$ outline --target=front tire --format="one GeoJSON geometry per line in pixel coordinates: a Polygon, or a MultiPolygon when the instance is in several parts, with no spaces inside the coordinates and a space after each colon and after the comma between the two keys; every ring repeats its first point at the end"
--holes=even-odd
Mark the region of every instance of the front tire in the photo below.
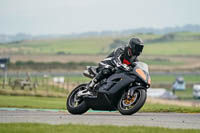
{"type": "Polygon", "coordinates": [[[79,102],[77,102],[76,94],[81,90],[85,89],[86,84],[82,84],[78,86],[69,94],[69,95],[67,99],[66,106],[68,111],[72,114],[82,114],[88,111],[89,109],[89,108],[83,99],[79,99],[79,102]]]}
{"type": "Polygon", "coordinates": [[[125,97],[124,97],[125,95],[122,96],[118,104],[118,108],[119,112],[123,115],[131,115],[135,113],[141,109],[144,104],[146,100],[147,95],[145,90],[143,89],[136,89],[134,95],[135,93],[135,97],[137,95],[136,99],[134,100],[132,104],[129,101],[130,105],[129,107],[128,103],[126,107],[125,102],[125,97]]]}

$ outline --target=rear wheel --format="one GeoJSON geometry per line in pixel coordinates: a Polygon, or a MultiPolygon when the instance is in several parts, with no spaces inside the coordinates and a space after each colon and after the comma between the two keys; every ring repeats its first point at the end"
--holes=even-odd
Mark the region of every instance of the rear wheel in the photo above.
{"type": "Polygon", "coordinates": [[[66,106],[68,111],[72,114],[82,114],[88,111],[89,108],[85,102],[82,97],[77,97],[77,93],[80,91],[85,89],[86,84],[82,84],[80,85],[73,90],[69,95],[67,99],[67,101],[66,106]]]}
{"type": "Polygon", "coordinates": [[[140,109],[144,104],[146,100],[147,95],[145,90],[143,89],[136,89],[133,95],[134,96],[128,97],[124,94],[120,100],[118,104],[118,109],[121,114],[126,115],[131,115],[135,113],[140,110],[140,109]]]}

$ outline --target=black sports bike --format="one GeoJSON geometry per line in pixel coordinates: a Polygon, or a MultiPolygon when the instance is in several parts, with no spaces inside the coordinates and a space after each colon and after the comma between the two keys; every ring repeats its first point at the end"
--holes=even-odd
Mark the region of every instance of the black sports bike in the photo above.
{"type": "MultiPolygon", "coordinates": [[[[68,96],[66,105],[68,110],[71,114],[82,114],[86,112],[91,108],[93,110],[100,110],[113,111],[118,110],[121,114],[126,115],[131,115],[137,112],[144,104],[146,100],[147,94],[147,89],[150,87],[151,81],[148,69],[148,65],[142,62],[135,62],[130,71],[126,71],[122,69],[118,68],[117,68],[115,73],[106,79],[105,79],[101,81],[96,85],[94,89],[94,93],[92,96],[82,95],[82,92],[85,91],[85,88],[87,84],[82,84],[76,87],[68,96]]],[[[89,67],[84,71],[83,75],[90,78],[94,78],[97,73],[96,71],[96,67],[89,67]]]]}

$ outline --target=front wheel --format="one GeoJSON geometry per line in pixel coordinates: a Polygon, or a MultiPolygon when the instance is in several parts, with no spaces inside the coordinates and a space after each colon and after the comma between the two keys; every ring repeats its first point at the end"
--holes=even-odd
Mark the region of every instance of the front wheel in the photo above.
{"type": "Polygon", "coordinates": [[[135,90],[135,91],[132,97],[126,98],[128,97],[124,94],[120,100],[118,104],[118,109],[121,114],[126,115],[131,115],[135,113],[141,109],[141,108],[144,104],[146,100],[147,95],[145,90],[143,89],[139,89],[135,90]]]}
{"type": "Polygon", "coordinates": [[[81,97],[77,97],[77,93],[82,90],[85,89],[86,84],[82,84],[78,86],[69,94],[69,95],[67,99],[66,106],[68,111],[72,114],[82,114],[88,111],[89,108],[85,102],[81,97]]]}

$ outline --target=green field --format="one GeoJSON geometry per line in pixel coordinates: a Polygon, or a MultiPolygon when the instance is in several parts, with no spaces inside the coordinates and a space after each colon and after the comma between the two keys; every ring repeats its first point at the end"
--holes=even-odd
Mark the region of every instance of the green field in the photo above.
{"type": "MultiPolygon", "coordinates": [[[[24,108],[29,108],[48,109],[58,109],[65,110],[66,108],[66,98],[59,98],[45,97],[41,97],[23,96],[6,96],[0,95],[0,107],[5,107],[24,108]]],[[[144,107],[139,111],[142,112],[169,112],[188,113],[200,113],[200,107],[189,107],[181,106],[169,105],[155,104],[145,103],[144,107]]]]}
{"type": "Polygon", "coordinates": [[[186,63],[186,62],[179,60],[181,61],[172,61],[161,59],[143,59],[140,61],[144,62],[150,66],[152,65],[161,66],[161,67],[164,66],[179,66],[187,64],[186,63]]]}
{"type": "Polygon", "coordinates": [[[103,37],[105,38],[93,38],[73,39],[69,39],[49,40],[42,40],[26,41],[19,43],[8,44],[0,45],[1,50],[2,49],[6,48],[10,49],[11,54],[13,52],[19,54],[54,54],[58,53],[73,54],[99,54],[107,52],[107,45],[111,43],[112,42],[112,38],[108,37],[103,37]]]}
{"type": "MultiPolygon", "coordinates": [[[[60,39],[44,40],[40,40],[26,41],[14,43],[6,44],[0,44],[1,51],[0,53],[25,54],[25,55],[32,54],[106,54],[110,52],[109,47],[109,45],[114,41],[112,40],[118,39],[122,40],[126,42],[134,35],[128,35],[130,36],[106,37],[95,37],[68,39],[60,39]]],[[[200,33],[188,33],[184,32],[182,33],[173,33],[173,39],[172,37],[170,41],[165,35],[143,34],[134,34],[139,37],[140,37],[145,41],[147,42],[145,46],[143,54],[146,55],[199,55],[200,53],[199,48],[200,50],[200,33]],[[152,43],[148,40],[153,40],[152,43]]]]}
{"type": "Polygon", "coordinates": [[[200,53],[200,41],[173,41],[171,42],[154,43],[146,45],[145,46],[144,51],[144,55],[199,55],[200,53]]]}
{"type": "Polygon", "coordinates": [[[78,125],[74,125],[70,124],[66,125],[54,125],[46,124],[26,123],[7,123],[5,124],[1,123],[0,126],[0,132],[3,133],[37,133],[35,132],[42,133],[131,133],[129,132],[134,133],[199,133],[200,131],[200,130],[188,129],[173,129],[156,127],[152,127],[136,126],[123,127],[115,126],[98,126],[78,125]]]}
{"type": "Polygon", "coordinates": [[[176,91],[175,93],[178,97],[180,100],[194,100],[193,93],[193,89],[191,88],[187,88],[186,90],[182,91],[176,91]]]}
{"type": "Polygon", "coordinates": [[[157,83],[161,82],[159,83],[164,82],[173,83],[176,79],[177,76],[182,76],[184,79],[186,83],[200,83],[200,76],[198,75],[169,75],[165,74],[167,75],[151,75],[152,83],[153,85],[153,83],[157,83]]]}

